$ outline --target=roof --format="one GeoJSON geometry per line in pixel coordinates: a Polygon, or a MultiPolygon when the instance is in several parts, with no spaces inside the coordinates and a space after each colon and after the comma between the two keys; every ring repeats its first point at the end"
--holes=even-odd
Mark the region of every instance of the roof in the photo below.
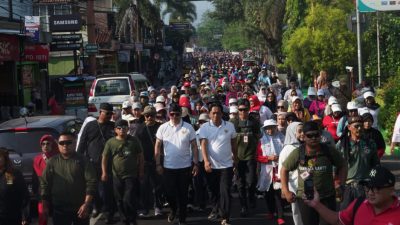
{"type": "Polygon", "coordinates": [[[64,123],[71,120],[75,120],[77,118],[74,116],[37,116],[33,117],[26,117],[27,122],[28,122],[27,126],[25,126],[25,119],[23,118],[12,119],[7,121],[0,124],[0,130],[11,129],[22,127],[33,128],[48,127],[57,128],[64,123]]]}

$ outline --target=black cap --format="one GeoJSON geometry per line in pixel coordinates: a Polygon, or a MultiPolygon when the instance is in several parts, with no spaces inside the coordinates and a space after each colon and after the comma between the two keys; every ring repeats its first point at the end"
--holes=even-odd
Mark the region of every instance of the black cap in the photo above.
{"type": "Polygon", "coordinates": [[[241,105],[245,105],[246,107],[250,107],[250,103],[248,99],[242,98],[241,97],[238,101],[238,106],[241,105]]]}
{"type": "Polygon", "coordinates": [[[371,170],[369,174],[369,180],[360,182],[361,184],[366,185],[370,187],[375,187],[379,188],[392,187],[395,185],[395,177],[393,173],[389,170],[386,168],[379,165],[380,166],[377,166],[372,169],[371,170]]]}
{"type": "Polygon", "coordinates": [[[113,106],[111,104],[107,103],[101,103],[100,106],[100,110],[111,111],[113,111],[113,106]]]}
{"type": "Polygon", "coordinates": [[[363,116],[361,116],[363,121],[365,121],[369,119],[373,121],[374,121],[372,114],[368,112],[365,113],[361,115],[363,116]]]}
{"type": "Polygon", "coordinates": [[[182,111],[181,107],[177,104],[175,103],[171,103],[169,108],[169,112],[180,112],[182,111]]]}
{"type": "Polygon", "coordinates": [[[123,119],[119,120],[115,122],[115,127],[118,127],[129,126],[129,125],[127,120],[121,120],[123,119]]]}
{"type": "Polygon", "coordinates": [[[303,128],[303,132],[306,133],[312,131],[318,131],[320,130],[319,125],[317,122],[313,121],[308,121],[304,123],[303,128]]]}

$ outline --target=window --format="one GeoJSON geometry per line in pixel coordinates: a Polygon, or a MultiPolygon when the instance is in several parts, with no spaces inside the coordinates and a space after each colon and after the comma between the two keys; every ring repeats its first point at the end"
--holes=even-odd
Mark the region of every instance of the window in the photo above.
{"type": "Polygon", "coordinates": [[[121,95],[130,95],[130,91],[129,86],[128,79],[105,79],[103,80],[98,80],[96,84],[95,92],[95,96],[102,96],[121,95]]]}

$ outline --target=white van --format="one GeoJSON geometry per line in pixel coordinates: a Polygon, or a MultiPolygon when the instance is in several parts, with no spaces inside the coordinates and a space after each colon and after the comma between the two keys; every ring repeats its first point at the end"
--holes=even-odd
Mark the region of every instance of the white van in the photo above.
{"type": "Polygon", "coordinates": [[[129,100],[132,95],[136,94],[143,89],[147,89],[148,83],[147,78],[140,74],[129,74],[113,74],[101,75],[96,78],[93,82],[89,93],[88,104],[88,115],[96,117],[99,115],[99,110],[100,104],[106,102],[112,104],[115,108],[121,109],[123,102],[129,100]]]}

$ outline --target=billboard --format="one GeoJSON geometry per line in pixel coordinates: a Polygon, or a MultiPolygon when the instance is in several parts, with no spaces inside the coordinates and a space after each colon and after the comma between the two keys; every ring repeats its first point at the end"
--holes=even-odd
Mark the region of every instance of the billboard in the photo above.
{"type": "Polygon", "coordinates": [[[40,17],[38,16],[25,16],[25,32],[26,36],[30,37],[33,42],[39,42],[40,21],[40,17]]]}
{"type": "Polygon", "coordinates": [[[50,18],[50,31],[53,32],[69,32],[80,31],[82,22],[81,20],[81,16],[78,14],[72,14],[70,15],[51,15],[50,18]]]}
{"type": "Polygon", "coordinates": [[[360,12],[367,12],[386,11],[395,11],[400,10],[400,1],[398,0],[358,0],[358,8],[360,12]]]}

